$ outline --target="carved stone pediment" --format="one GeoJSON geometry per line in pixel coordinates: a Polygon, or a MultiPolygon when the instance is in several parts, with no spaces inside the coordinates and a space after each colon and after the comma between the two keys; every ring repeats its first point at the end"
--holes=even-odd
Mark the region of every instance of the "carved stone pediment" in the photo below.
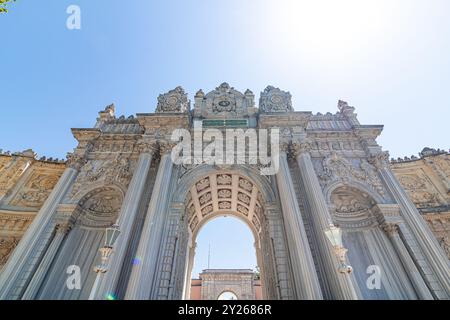
{"type": "Polygon", "coordinates": [[[114,188],[104,187],[95,190],[86,195],[84,199],[79,202],[81,209],[81,213],[78,222],[81,225],[87,227],[109,227],[116,219],[122,203],[122,195],[116,190],[114,188]]]}
{"type": "Polygon", "coordinates": [[[114,183],[123,186],[125,189],[132,178],[135,162],[125,155],[118,155],[114,158],[109,160],[89,160],[82,168],[75,182],[70,196],[73,197],[86,186],[99,185],[109,185],[114,183]]]}
{"type": "Polygon", "coordinates": [[[196,93],[195,100],[195,112],[197,116],[202,116],[206,118],[223,118],[244,117],[249,115],[254,107],[254,95],[249,89],[244,94],[236,90],[227,83],[222,83],[219,87],[205,95],[201,90],[196,93]]]}
{"type": "Polygon", "coordinates": [[[190,107],[190,102],[187,95],[182,87],[179,86],[174,89],[164,94],[159,95],[158,100],[158,104],[156,109],[156,113],[185,113],[189,111],[190,107]]]}
{"type": "Polygon", "coordinates": [[[291,99],[291,95],[289,92],[283,91],[278,88],[272,86],[268,86],[260,95],[259,107],[261,112],[287,112],[294,111],[292,105],[291,99]]]}
{"type": "Polygon", "coordinates": [[[385,191],[382,183],[374,167],[364,159],[359,160],[359,167],[354,166],[350,161],[334,152],[333,152],[322,161],[322,169],[318,171],[319,181],[323,187],[335,181],[339,181],[345,184],[353,181],[351,180],[360,182],[369,186],[381,196],[385,197],[385,191]]]}

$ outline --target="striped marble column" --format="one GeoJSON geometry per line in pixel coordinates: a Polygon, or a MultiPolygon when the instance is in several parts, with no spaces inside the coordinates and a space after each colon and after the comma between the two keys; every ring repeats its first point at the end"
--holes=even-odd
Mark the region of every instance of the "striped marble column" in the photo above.
{"type": "Polygon", "coordinates": [[[149,206],[136,255],[140,262],[133,265],[125,299],[136,300],[144,300],[151,299],[157,294],[153,291],[156,287],[155,281],[157,268],[158,257],[161,245],[161,241],[164,224],[164,220],[167,208],[168,208],[169,190],[173,168],[173,165],[170,154],[171,149],[166,147],[161,149],[161,160],[155,182],[152,195],[149,206]]]}
{"type": "Polygon", "coordinates": [[[399,257],[406,272],[414,288],[419,299],[424,300],[432,300],[434,299],[420,273],[410,255],[401,238],[399,234],[399,229],[397,224],[391,223],[385,223],[382,227],[388,236],[396,252],[399,257]]]}
{"type": "Polygon", "coordinates": [[[35,299],[38,292],[43,282],[60,247],[67,235],[71,231],[72,225],[68,223],[66,224],[57,224],[55,227],[55,231],[49,246],[47,249],[43,258],[26,289],[21,299],[24,300],[31,300],[35,299]]]}
{"type": "Polygon", "coordinates": [[[324,264],[325,274],[327,282],[331,289],[332,298],[340,300],[349,300],[358,299],[357,294],[351,280],[351,275],[338,273],[339,262],[332,246],[325,233],[332,221],[329,213],[327,204],[313,166],[309,152],[309,144],[305,143],[293,143],[294,152],[299,168],[301,177],[304,184],[306,197],[311,210],[311,218],[313,227],[315,231],[318,248],[324,264]]]}
{"type": "Polygon", "coordinates": [[[53,232],[52,220],[57,206],[62,200],[64,196],[74,181],[81,167],[85,162],[84,157],[74,157],[68,161],[68,166],[41,208],[33,221],[25,233],[0,274],[0,300],[11,299],[20,299],[22,294],[31,278],[33,271],[40,261],[42,256],[47,248],[53,232]],[[46,238],[46,233],[50,234],[46,238]]]}
{"type": "Polygon", "coordinates": [[[389,166],[389,156],[388,152],[379,152],[371,157],[370,161],[378,170],[383,181],[399,206],[400,206],[402,215],[405,221],[418,243],[423,253],[427,259],[445,293],[447,300],[450,296],[450,268],[449,261],[443,250],[438,243],[435,237],[420,214],[416,207],[398,181],[395,177],[389,166]]]}
{"type": "Polygon", "coordinates": [[[99,300],[103,300],[110,296],[117,296],[117,287],[123,266],[126,263],[125,258],[132,237],[133,227],[139,208],[141,200],[143,196],[144,189],[151,165],[154,152],[154,147],[150,144],[145,146],[139,157],[138,162],[124,199],[121,208],[117,222],[121,231],[115,244],[114,250],[109,259],[107,265],[108,271],[100,278],[97,291],[93,299],[99,300]]]}
{"type": "Polygon", "coordinates": [[[286,150],[280,150],[280,163],[278,172],[276,176],[284,220],[294,281],[293,285],[295,290],[297,299],[308,300],[323,299],[322,294],[313,259],[307,238],[295,192],[288,166],[286,150]]]}

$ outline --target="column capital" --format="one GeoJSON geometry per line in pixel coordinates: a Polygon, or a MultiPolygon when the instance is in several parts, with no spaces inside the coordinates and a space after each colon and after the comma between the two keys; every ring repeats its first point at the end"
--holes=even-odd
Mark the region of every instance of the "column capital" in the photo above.
{"type": "Polygon", "coordinates": [[[298,157],[300,155],[305,153],[309,153],[311,150],[311,144],[307,141],[293,141],[291,147],[291,151],[294,156],[294,157],[298,157]]]}
{"type": "Polygon", "coordinates": [[[392,236],[398,233],[399,227],[398,225],[399,224],[386,222],[381,225],[382,229],[386,232],[387,235],[392,236]]]}
{"type": "Polygon", "coordinates": [[[76,170],[79,171],[87,162],[86,156],[83,154],[72,153],[68,153],[67,158],[66,166],[67,168],[71,168],[76,170]]]}
{"type": "Polygon", "coordinates": [[[290,147],[288,142],[284,142],[280,143],[279,147],[279,151],[288,154],[290,150],[290,147]]]}
{"type": "Polygon", "coordinates": [[[387,151],[381,151],[369,157],[369,163],[370,163],[376,167],[378,169],[387,169],[389,166],[389,152],[387,151]]]}
{"type": "Polygon", "coordinates": [[[137,143],[137,149],[139,153],[153,153],[156,151],[157,151],[158,146],[156,140],[142,140],[137,143]]]}
{"type": "Polygon", "coordinates": [[[169,153],[171,153],[172,149],[176,146],[176,143],[171,142],[167,141],[160,141],[158,142],[160,154],[161,156],[165,155],[169,153]]]}
{"type": "Polygon", "coordinates": [[[73,223],[69,222],[61,223],[63,222],[56,224],[55,229],[55,230],[57,233],[68,234],[74,226],[73,223]]]}

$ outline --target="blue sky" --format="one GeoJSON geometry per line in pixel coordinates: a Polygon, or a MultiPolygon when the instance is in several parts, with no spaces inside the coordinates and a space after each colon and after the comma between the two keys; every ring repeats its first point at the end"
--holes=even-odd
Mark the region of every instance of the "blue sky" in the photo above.
{"type": "MultiPolygon", "coordinates": [[[[159,94],[182,84],[192,99],[198,89],[211,90],[225,80],[241,91],[249,88],[258,95],[269,84],[291,91],[295,109],[326,113],[335,112],[338,99],[344,99],[355,107],[362,124],[385,124],[385,129],[378,142],[395,157],[416,154],[425,146],[449,148],[450,82],[450,2],[445,0],[352,0],[332,1],[260,0],[126,1],[86,0],[20,0],[10,5],[10,13],[0,16],[1,41],[0,46],[0,149],[16,151],[32,148],[40,155],[62,158],[76,146],[70,132],[70,127],[91,127],[101,109],[114,101],[118,115],[153,111],[159,94]],[[66,9],[71,3],[81,7],[81,30],[67,30],[66,25],[66,9]]],[[[248,260],[249,267],[255,266],[248,260]]]]}

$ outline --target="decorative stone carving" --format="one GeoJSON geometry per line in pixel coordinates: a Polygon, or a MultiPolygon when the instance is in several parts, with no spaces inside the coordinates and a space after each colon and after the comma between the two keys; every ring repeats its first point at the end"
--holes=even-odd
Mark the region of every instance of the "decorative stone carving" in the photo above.
{"type": "Polygon", "coordinates": [[[18,242],[19,241],[14,238],[10,238],[12,239],[0,239],[0,267],[4,265],[8,259],[15,247],[17,246],[18,242]]]}
{"type": "Polygon", "coordinates": [[[12,160],[13,161],[11,165],[9,165],[7,169],[0,172],[0,196],[3,195],[14,186],[25,171],[29,167],[30,159],[26,157],[14,156],[12,160]]]}
{"type": "Polygon", "coordinates": [[[212,199],[211,192],[208,192],[206,193],[199,198],[200,205],[203,205],[211,201],[212,199]]]}
{"type": "Polygon", "coordinates": [[[237,211],[241,213],[246,216],[248,216],[249,211],[248,210],[245,206],[241,205],[237,205],[237,211]]]}
{"type": "Polygon", "coordinates": [[[252,218],[252,222],[256,229],[257,230],[259,231],[261,228],[261,224],[259,219],[255,214],[252,218]]]}
{"type": "Polygon", "coordinates": [[[159,95],[158,100],[158,104],[156,109],[156,113],[185,113],[189,111],[190,107],[190,102],[187,95],[182,87],[179,86],[174,89],[164,94],[159,95]]]}
{"type": "Polygon", "coordinates": [[[240,179],[239,180],[239,187],[249,192],[251,192],[253,188],[253,184],[247,180],[242,178],[240,179]]]}
{"type": "Polygon", "coordinates": [[[295,157],[303,153],[309,153],[311,150],[311,145],[310,143],[305,141],[306,142],[296,142],[292,143],[291,148],[292,155],[295,157]]]}
{"type": "Polygon", "coordinates": [[[444,250],[448,257],[450,257],[450,238],[447,234],[446,236],[442,237],[439,242],[441,246],[444,250]]]}
{"type": "Polygon", "coordinates": [[[161,142],[163,141],[159,142],[159,146],[160,156],[166,155],[171,153],[176,144],[168,142],[161,142]]]}
{"type": "Polygon", "coordinates": [[[213,206],[211,205],[209,205],[207,206],[201,210],[201,213],[203,217],[211,213],[212,211],[213,213],[213,206]]]}
{"type": "Polygon", "coordinates": [[[113,188],[106,187],[97,189],[91,192],[82,199],[79,204],[81,208],[81,212],[78,223],[87,227],[107,227],[114,223],[116,219],[122,203],[122,196],[118,191],[113,188]]]}
{"type": "Polygon", "coordinates": [[[227,189],[222,189],[218,191],[218,197],[222,199],[226,199],[231,198],[232,194],[231,190],[227,189]]]}
{"type": "Polygon", "coordinates": [[[87,161],[85,156],[83,155],[78,154],[74,153],[68,153],[67,156],[66,166],[69,168],[72,168],[78,171],[85,165],[87,161]]]}
{"type": "Polygon", "coordinates": [[[408,193],[414,203],[418,206],[422,208],[428,207],[439,206],[440,204],[439,196],[434,187],[430,184],[429,184],[425,178],[423,178],[416,174],[410,174],[408,175],[402,175],[398,177],[399,182],[405,189],[408,193]]]}
{"type": "Polygon", "coordinates": [[[243,193],[239,192],[237,197],[239,201],[243,202],[245,204],[249,205],[250,203],[250,197],[243,193]]]}
{"type": "Polygon", "coordinates": [[[220,185],[231,185],[232,181],[232,179],[231,175],[223,174],[221,174],[217,176],[217,184],[220,185]]]}
{"type": "Polygon", "coordinates": [[[230,87],[228,83],[222,83],[219,87],[205,95],[204,95],[202,91],[197,92],[195,99],[195,114],[207,118],[222,118],[225,114],[228,118],[245,117],[252,113],[251,108],[254,108],[253,94],[249,92],[245,95],[231,87],[230,87]]]}
{"type": "Polygon", "coordinates": [[[399,230],[399,226],[397,224],[393,223],[385,223],[380,227],[390,236],[395,235],[398,231],[399,230]]]}
{"type": "Polygon", "coordinates": [[[354,112],[355,110],[355,108],[349,105],[346,101],[340,100],[338,102],[338,108],[341,113],[346,114],[350,113],[350,114],[354,112]]]}
{"type": "Polygon", "coordinates": [[[322,185],[324,187],[334,181],[338,180],[346,184],[353,180],[359,181],[368,185],[382,196],[386,195],[383,186],[383,185],[374,167],[369,164],[366,160],[362,159],[361,158],[359,168],[354,167],[348,160],[340,156],[336,153],[333,153],[325,158],[322,163],[323,171],[318,173],[319,181],[322,185]]]}
{"type": "Polygon", "coordinates": [[[220,210],[227,210],[231,209],[231,202],[226,201],[222,201],[221,203],[220,201],[218,205],[219,209],[220,210]]]}
{"type": "Polygon", "coordinates": [[[112,160],[100,161],[102,160],[92,160],[86,163],[81,170],[73,187],[71,195],[73,196],[77,194],[82,187],[87,187],[85,185],[101,183],[99,184],[109,185],[113,183],[116,183],[125,187],[126,188],[131,180],[134,168],[128,156],[123,155],[119,155],[112,160]]]}
{"type": "Polygon", "coordinates": [[[335,210],[338,214],[346,216],[353,216],[357,215],[366,214],[367,210],[368,210],[375,205],[375,202],[366,194],[353,189],[354,188],[347,188],[343,187],[336,190],[332,193],[331,200],[335,208],[335,210]]]}
{"type": "Polygon", "coordinates": [[[152,153],[156,152],[158,147],[157,146],[156,141],[140,141],[137,145],[137,149],[139,153],[152,153]]]}
{"type": "Polygon", "coordinates": [[[41,206],[48,196],[53,188],[56,184],[59,178],[60,174],[56,172],[52,174],[53,173],[45,173],[35,172],[29,180],[21,189],[17,196],[12,200],[10,204],[16,206],[37,208],[41,206]]]}
{"type": "Polygon", "coordinates": [[[197,192],[200,192],[205,189],[209,187],[210,185],[209,178],[205,178],[201,180],[196,184],[196,185],[197,192]]]}
{"type": "Polygon", "coordinates": [[[389,167],[389,153],[386,151],[382,151],[373,156],[372,155],[369,159],[369,162],[377,168],[380,169],[385,169],[389,167]]]}
{"type": "Polygon", "coordinates": [[[291,98],[291,94],[269,85],[261,94],[260,97],[259,107],[261,112],[289,112],[294,111],[292,105],[291,98]]]}

